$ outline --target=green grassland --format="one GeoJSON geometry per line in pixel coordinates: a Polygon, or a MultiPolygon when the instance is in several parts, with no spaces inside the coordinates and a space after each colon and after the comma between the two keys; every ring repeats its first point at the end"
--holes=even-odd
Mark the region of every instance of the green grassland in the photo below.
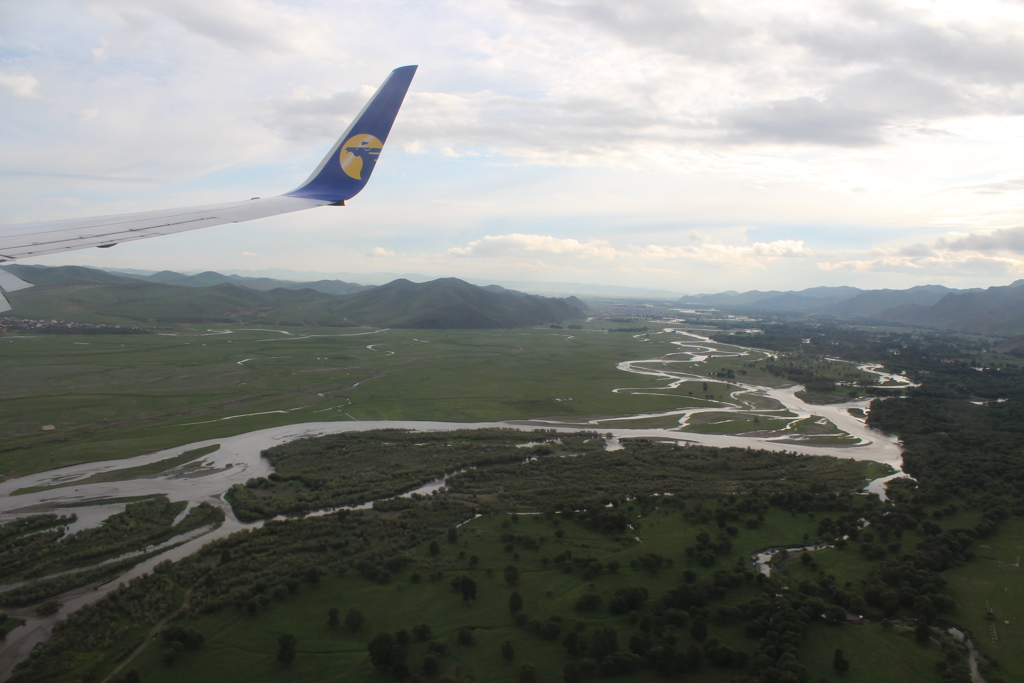
{"type": "Polygon", "coordinates": [[[665,411],[684,403],[679,397],[612,392],[621,386],[659,388],[664,382],[615,369],[622,360],[657,356],[674,348],[667,341],[647,342],[625,335],[583,330],[571,334],[549,329],[416,331],[261,330],[178,326],[162,334],[13,337],[1,338],[0,368],[6,380],[0,388],[0,475],[52,469],[69,463],[135,455],[170,446],[296,422],[362,419],[474,421],[558,416],[575,419],[665,411]],[[40,431],[47,424],[55,425],[54,433],[40,431]]]}
{"type": "Polygon", "coordinates": [[[1020,644],[1024,628],[1024,580],[1020,560],[1024,555],[1024,519],[1014,518],[1004,523],[994,535],[978,543],[976,547],[977,556],[970,564],[950,570],[943,575],[948,582],[947,592],[958,604],[950,619],[972,631],[976,645],[981,652],[997,662],[993,672],[1008,681],[1024,679],[1024,663],[1020,655],[1020,644]],[[990,621],[984,617],[989,607],[995,612],[995,619],[990,621]]]}
{"type": "Polygon", "coordinates": [[[901,629],[887,634],[879,624],[869,623],[842,628],[817,628],[809,631],[799,651],[800,660],[820,677],[811,680],[850,683],[873,683],[877,681],[896,681],[910,683],[941,680],[935,666],[944,656],[934,644],[922,645],[915,641],[912,634],[901,629]],[[846,660],[850,662],[850,670],[841,674],[833,669],[832,660],[836,649],[842,650],[846,660]]]}
{"type": "MultiPolygon", "coordinates": [[[[476,681],[516,681],[521,663],[536,665],[540,681],[560,681],[566,654],[559,641],[581,621],[587,634],[606,624],[615,627],[622,650],[638,628],[630,615],[612,616],[604,609],[585,613],[574,606],[582,594],[598,594],[606,606],[617,590],[642,584],[654,597],[676,585],[679,569],[653,572],[632,567],[630,563],[651,552],[676,559],[677,567],[685,566],[678,551],[702,531],[717,531],[713,524],[692,524],[670,508],[645,515],[636,543],[610,539],[571,522],[520,514],[513,532],[539,534],[547,539],[538,550],[517,550],[515,558],[503,548],[503,525],[509,515],[486,515],[460,528],[460,541],[453,546],[440,536],[441,555],[432,558],[424,543],[414,557],[414,565],[382,586],[357,576],[328,577],[272,604],[263,615],[254,617],[237,610],[180,622],[207,635],[201,651],[183,654],[170,667],[161,662],[166,645],[157,639],[132,664],[146,681],[196,680],[307,681],[349,680],[386,681],[392,678],[371,666],[366,644],[376,634],[428,623],[432,629],[430,640],[448,643],[441,673],[476,681]],[[517,625],[506,605],[513,589],[524,597],[524,613],[539,618],[561,617],[562,633],[554,642],[544,640],[517,625]],[[618,571],[588,578],[541,560],[567,551],[622,565],[618,571]],[[358,632],[327,625],[327,608],[334,606],[344,613],[355,607],[368,619],[358,632]],[[278,637],[289,632],[298,638],[298,658],[288,667],[275,661],[278,637]],[[449,586],[448,577],[468,575],[478,584],[477,599],[467,603],[449,586]],[[503,567],[518,564],[521,579],[515,587],[504,584],[503,567]],[[459,645],[456,634],[463,628],[472,629],[477,642],[472,646],[459,645]],[[511,664],[501,659],[500,644],[509,639],[517,655],[511,664]],[[436,571],[444,572],[445,580],[411,583],[412,573],[427,576],[436,571]],[[484,558],[474,569],[465,558],[484,558]]],[[[938,681],[931,673],[937,656],[909,639],[884,636],[878,626],[832,626],[813,624],[803,649],[813,680],[831,675],[831,652],[838,647],[855,663],[848,680],[899,681],[938,681]],[[872,649],[885,654],[881,660],[871,658],[872,649]],[[829,647],[827,659],[820,648],[829,647]]],[[[815,526],[811,518],[775,512],[768,515],[761,530],[741,530],[729,555],[715,566],[746,565],[746,555],[762,547],[767,537],[781,544],[796,543],[815,526]]],[[[710,632],[729,647],[752,651],[757,642],[734,626],[714,624],[710,632]]],[[[712,682],[733,680],[739,671],[706,665],[685,679],[712,682]]],[[[716,607],[732,607],[754,598],[758,591],[748,584],[711,603],[716,607]]],[[[413,639],[408,660],[415,673],[427,652],[427,643],[413,639]]],[[[637,681],[661,680],[650,670],[629,677],[637,681]]],[[[679,629],[682,645],[690,639],[685,629],[679,629]]],[[[700,569],[697,576],[707,578],[711,571],[700,569]]]]}
{"type": "MultiPolygon", "coordinates": [[[[186,288],[141,281],[130,280],[104,273],[87,273],[98,281],[72,284],[56,282],[18,291],[11,299],[19,315],[35,319],[73,320],[79,322],[127,325],[203,321],[220,324],[266,319],[268,315],[279,324],[316,325],[345,324],[345,319],[331,310],[337,306],[338,298],[308,289],[259,291],[229,284],[200,288],[186,288]]],[[[59,273],[33,273],[33,279],[52,277],[61,280],[59,273]]],[[[78,269],[76,279],[83,273],[85,269],[78,269]]]]}
{"type": "MultiPolygon", "coordinates": [[[[579,425],[593,419],[727,405],[763,410],[780,407],[773,399],[737,391],[737,382],[781,387],[790,381],[765,370],[762,353],[713,356],[703,363],[645,363],[643,367],[708,376],[668,389],[665,379],[623,372],[615,366],[624,360],[679,358],[678,335],[608,333],[606,321],[593,321],[576,329],[526,328],[507,330],[389,330],[183,325],[156,329],[152,335],[0,335],[0,368],[6,380],[0,388],[0,475],[17,475],[85,461],[131,456],[177,445],[297,422],[349,420],[436,420],[465,422],[551,417],[579,425]]],[[[751,416],[736,412],[716,425],[690,429],[725,434],[778,428],[777,420],[762,416],[765,425],[750,425],[751,416]]],[[[830,360],[814,371],[846,377],[852,366],[830,360]]],[[[674,419],[653,417],[657,426],[675,426],[674,419]]],[[[737,352],[733,346],[715,344],[725,353],[737,352]]]]}

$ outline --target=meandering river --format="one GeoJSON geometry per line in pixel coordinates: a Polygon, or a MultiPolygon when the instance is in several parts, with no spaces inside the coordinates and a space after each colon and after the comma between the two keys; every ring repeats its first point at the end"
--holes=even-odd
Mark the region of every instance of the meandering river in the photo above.
{"type": "MultiPolygon", "coordinates": [[[[26,625],[11,632],[0,646],[0,682],[9,676],[14,663],[25,657],[33,646],[47,638],[54,623],[82,606],[95,602],[122,583],[151,571],[158,562],[183,558],[209,542],[245,528],[257,528],[262,522],[247,524],[238,521],[222,497],[232,485],[272,473],[272,468],[259,454],[267,448],[302,437],[387,428],[427,431],[486,428],[549,429],[566,432],[587,429],[613,434],[612,444],[623,438],[647,438],[720,447],[747,447],[877,461],[891,465],[901,477],[902,452],[895,438],[868,428],[863,420],[850,413],[851,408],[867,409],[869,399],[834,405],[808,405],[795,395],[802,387],[766,388],[700,374],[700,364],[712,356],[764,353],[749,349],[723,351],[712,346],[712,340],[668,327],[662,333],[679,337],[680,351],[666,357],[622,362],[618,366],[623,372],[664,378],[666,390],[689,380],[730,383],[733,403],[664,412],[575,422],[544,420],[468,423],[425,421],[361,421],[305,423],[259,430],[236,436],[202,441],[128,459],[88,463],[0,482],[0,522],[46,511],[78,514],[79,520],[69,531],[92,526],[125,508],[117,503],[90,507],[89,502],[104,499],[162,493],[175,501],[187,500],[190,506],[206,501],[223,509],[227,518],[221,526],[198,536],[192,533],[164,544],[168,549],[148,559],[106,584],[89,586],[61,595],[62,608],[54,616],[39,618],[30,609],[9,611],[26,620],[26,625]],[[828,445],[795,439],[790,435],[743,436],[690,433],[674,428],[622,428],[623,422],[658,417],[674,417],[682,425],[700,412],[758,412],[742,395],[769,400],[779,405],[763,412],[789,410],[797,421],[815,415],[828,419],[841,430],[859,440],[855,445],[828,445]],[[199,459],[204,467],[187,475],[168,471],[158,476],[116,482],[84,483],[90,476],[145,465],[218,443],[220,449],[199,459]],[[12,496],[16,489],[57,485],[63,487],[12,496]]],[[[885,478],[870,484],[867,490],[884,495],[885,478]]],[[[877,367],[861,366],[865,370],[881,375],[877,367]]],[[[623,387],[615,391],[645,391],[623,387]]],[[[903,378],[884,376],[891,383],[903,378]]]]}

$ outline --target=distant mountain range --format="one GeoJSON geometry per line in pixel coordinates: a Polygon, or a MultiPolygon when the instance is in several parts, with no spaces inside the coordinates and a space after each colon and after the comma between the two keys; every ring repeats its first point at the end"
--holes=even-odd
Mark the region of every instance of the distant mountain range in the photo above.
{"type": "Polygon", "coordinates": [[[93,322],[212,323],[260,323],[284,325],[405,327],[422,328],[506,328],[551,323],[585,316],[586,305],[574,297],[559,299],[529,295],[495,286],[484,288],[451,278],[416,284],[402,279],[376,288],[335,281],[304,283],[206,273],[190,276],[167,271],[142,277],[74,266],[51,267],[10,264],[3,267],[13,274],[37,286],[9,294],[16,316],[93,322]],[[347,286],[359,291],[342,294],[321,291],[342,289],[347,286]],[[264,289],[277,281],[282,285],[264,289]]]}
{"type": "MultiPolygon", "coordinates": [[[[49,267],[8,264],[3,268],[37,286],[9,294],[18,316],[90,322],[121,323],[155,322],[264,323],[284,325],[405,327],[420,328],[506,328],[558,322],[586,315],[586,305],[576,297],[556,298],[527,294],[497,285],[478,286],[450,277],[419,283],[402,278],[377,287],[330,279],[307,282],[206,272],[190,275],[173,272],[115,272],[76,266],[49,267]]],[[[768,313],[817,314],[1010,337],[1024,335],[1024,279],[1007,286],[959,290],[933,284],[901,290],[864,290],[852,287],[816,287],[798,291],[750,291],[684,296],[675,303],[680,306],[710,307],[734,313],[763,314],[768,313]]]]}
{"type": "Polygon", "coordinates": [[[761,313],[771,312],[812,313],[869,319],[878,321],[959,331],[1010,336],[1024,334],[1024,280],[1018,280],[1010,285],[985,289],[956,290],[939,285],[926,285],[903,290],[862,290],[850,287],[818,287],[805,290],[784,292],[776,291],[726,292],[717,294],[686,296],[678,300],[678,305],[707,306],[734,312],[761,313]]]}
{"type": "MultiPolygon", "coordinates": [[[[230,283],[249,286],[234,278],[243,278],[250,282],[264,281],[303,286],[319,285],[319,282],[343,282],[346,286],[358,281],[363,286],[382,285],[400,279],[421,283],[431,281],[438,277],[417,273],[397,273],[379,272],[361,273],[341,272],[331,273],[298,271],[276,268],[254,271],[230,271],[233,275],[215,273],[222,278],[230,278],[230,283]],[[318,282],[311,282],[308,278],[317,278],[318,282]]],[[[679,296],[679,290],[665,290],[631,286],[622,283],[613,285],[575,282],[482,280],[466,277],[464,281],[482,286],[494,284],[510,289],[548,296],[560,297],[572,295],[594,297],[636,298],[640,297],[672,300],[679,296]]],[[[154,271],[134,269],[108,269],[109,272],[145,278],[159,274],[154,271]]],[[[345,293],[324,290],[318,286],[313,288],[330,293],[345,293]]]]}
{"type": "Polygon", "coordinates": [[[442,329],[453,328],[497,328],[520,327],[581,317],[587,306],[577,298],[557,299],[521,293],[496,286],[480,287],[455,278],[444,278],[421,284],[402,279],[362,292],[339,298],[336,309],[348,318],[377,326],[442,329]]]}
{"type": "Polygon", "coordinates": [[[156,273],[145,275],[128,272],[122,274],[144,281],[156,283],[190,287],[209,287],[225,283],[262,291],[268,291],[278,288],[294,290],[309,289],[331,295],[344,295],[366,290],[372,287],[338,280],[321,280],[309,282],[288,281],[264,277],[247,277],[236,275],[226,275],[212,271],[208,271],[193,275],[187,275],[171,271],[161,271],[156,273]]]}

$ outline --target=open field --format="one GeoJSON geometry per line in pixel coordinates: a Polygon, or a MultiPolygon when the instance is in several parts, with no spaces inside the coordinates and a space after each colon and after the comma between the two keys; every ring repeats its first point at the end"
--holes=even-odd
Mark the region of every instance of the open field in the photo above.
{"type": "MultiPolygon", "coordinates": [[[[392,330],[179,326],[141,335],[49,335],[0,337],[0,370],[7,380],[0,389],[0,475],[17,475],[82,462],[136,455],[172,446],[298,422],[350,420],[415,420],[474,421],[549,418],[584,424],[588,419],[659,413],[675,410],[747,407],[756,410],[776,410],[782,407],[775,399],[738,390],[736,382],[777,387],[788,381],[760,369],[765,354],[726,345],[704,362],[678,362],[691,356],[680,348],[707,354],[707,343],[668,333],[635,334],[608,332],[595,322],[573,330],[546,328],[503,330],[392,330]],[[669,389],[667,378],[622,371],[617,365],[630,360],[645,360],[636,369],[692,373],[696,376],[669,389]]],[[[777,416],[724,413],[721,420],[699,419],[687,430],[718,435],[770,430],[786,426],[777,416]]],[[[841,431],[804,422],[792,428],[801,435],[834,435],[820,441],[826,445],[848,443],[841,431]]],[[[642,426],[676,426],[678,418],[651,416],[642,426]]],[[[848,374],[849,364],[826,362],[821,370],[848,374]]]]}
{"type": "Polygon", "coordinates": [[[800,660],[814,673],[813,681],[856,683],[873,683],[878,680],[911,683],[942,680],[935,666],[943,655],[934,645],[920,645],[909,631],[897,631],[886,633],[879,624],[867,623],[836,628],[820,627],[809,631],[799,651],[800,660]],[[836,672],[832,666],[835,649],[841,649],[846,660],[850,662],[850,670],[844,673],[836,672]]]}
{"type": "Polygon", "coordinates": [[[312,331],[180,327],[161,335],[114,335],[14,337],[1,338],[0,370],[7,380],[0,389],[0,475],[55,468],[68,463],[135,455],[169,446],[296,422],[365,419],[474,421],[559,416],[572,417],[622,415],[662,411],[679,407],[684,402],[678,397],[612,392],[622,386],[658,388],[664,382],[616,370],[616,362],[651,357],[673,350],[668,341],[644,341],[627,334],[539,329],[488,331],[387,330],[378,332],[323,329],[312,331]],[[41,432],[42,425],[54,425],[54,432],[41,432]]]}
{"type": "Polygon", "coordinates": [[[998,662],[995,672],[1008,681],[1024,680],[1024,663],[1020,655],[1020,645],[1024,632],[1024,576],[1020,561],[1024,554],[1024,520],[1016,517],[1005,522],[994,535],[975,544],[977,557],[968,564],[945,572],[943,577],[948,581],[947,592],[958,604],[950,619],[971,630],[979,651],[998,662]],[[985,613],[990,607],[995,613],[995,620],[986,620],[985,613]]]}
{"type": "MultiPolygon", "coordinates": [[[[618,632],[620,649],[627,649],[632,635],[639,632],[631,615],[611,616],[606,607],[616,590],[642,585],[655,597],[677,585],[679,572],[687,566],[679,551],[702,531],[717,531],[714,524],[693,524],[672,509],[662,509],[643,516],[636,543],[614,540],[571,522],[524,514],[508,530],[509,515],[487,515],[462,527],[457,545],[437,537],[442,552],[435,558],[428,553],[426,540],[414,554],[413,565],[382,585],[354,575],[324,577],[319,583],[277,600],[256,618],[236,609],[179,623],[205,633],[206,643],[200,651],[183,653],[170,667],[162,663],[165,645],[157,638],[132,665],[145,681],[210,681],[243,679],[254,681],[392,680],[371,665],[366,648],[374,634],[412,628],[423,623],[431,625],[430,640],[448,644],[440,673],[481,682],[517,680],[521,663],[534,664],[540,681],[560,681],[565,650],[560,641],[582,621],[584,635],[610,625],[618,632]],[[550,642],[517,625],[506,605],[513,589],[524,597],[523,611],[533,618],[561,617],[561,634],[550,642]],[[588,578],[546,560],[565,551],[622,565],[617,571],[588,578]],[[336,606],[343,616],[353,607],[364,614],[367,622],[355,633],[343,626],[327,626],[327,609],[336,606]],[[508,531],[547,538],[537,550],[515,549],[515,557],[503,548],[502,534],[508,531]],[[298,637],[298,657],[285,667],[275,660],[278,637],[285,632],[298,637]],[[449,577],[468,575],[478,584],[477,599],[467,604],[449,585],[449,577]],[[674,559],[675,567],[652,572],[630,564],[651,553],[674,559]],[[575,601],[588,592],[601,596],[603,606],[595,611],[579,611],[575,601]],[[514,563],[521,573],[518,585],[507,586],[502,576],[505,565],[514,563]],[[459,644],[457,634],[463,628],[472,628],[476,642],[471,647],[459,644]],[[510,641],[516,654],[512,664],[501,659],[500,643],[510,641]],[[444,579],[433,582],[426,577],[436,571],[444,572],[444,579]],[[424,578],[417,584],[410,578],[415,572],[424,578]],[[472,556],[481,558],[479,565],[471,567],[472,556]]],[[[912,639],[885,637],[877,626],[832,626],[812,624],[803,650],[814,681],[825,675],[832,681],[831,654],[835,647],[843,648],[855,664],[849,681],[938,681],[933,664],[938,655],[919,646],[912,639]],[[872,665],[870,650],[879,646],[886,656],[872,665]],[[819,647],[829,647],[827,658],[819,653],[819,647]]],[[[719,559],[714,568],[745,564],[747,555],[763,546],[768,537],[781,544],[799,543],[804,533],[813,532],[814,520],[805,515],[793,516],[779,511],[767,515],[762,529],[740,531],[730,554],[719,559]]],[[[757,642],[734,625],[712,624],[709,632],[730,647],[752,652],[757,642]]],[[[713,683],[730,681],[741,671],[704,664],[701,670],[689,673],[685,679],[713,683]]],[[[710,608],[736,606],[757,596],[758,591],[749,585],[732,589],[723,599],[711,601],[710,608]]],[[[429,643],[413,638],[409,648],[409,669],[418,674],[429,643]]],[[[652,671],[633,674],[628,680],[644,681],[662,680],[652,671]]],[[[694,566],[699,580],[710,577],[711,570],[694,566]]],[[[680,646],[691,640],[686,628],[679,628],[680,646]]],[[[639,610],[640,617],[650,614],[646,606],[639,610]]]]}

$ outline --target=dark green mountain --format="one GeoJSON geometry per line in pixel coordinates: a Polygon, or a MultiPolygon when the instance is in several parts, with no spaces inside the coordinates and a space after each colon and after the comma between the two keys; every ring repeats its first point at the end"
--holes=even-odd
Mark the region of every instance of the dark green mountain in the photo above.
{"type": "Polygon", "coordinates": [[[76,266],[51,267],[10,263],[4,265],[3,269],[24,280],[38,286],[48,285],[85,284],[102,284],[133,283],[132,278],[98,269],[76,266]]]}
{"type": "Polygon", "coordinates": [[[13,309],[12,314],[20,317],[84,322],[131,323],[239,323],[287,319],[295,324],[331,324],[318,318],[323,313],[315,307],[316,302],[336,298],[309,289],[296,291],[281,289],[263,292],[228,284],[202,288],[191,288],[144,282],[86,268],[69,267],[47,268],[39,266],[19,266],[8,270],[37,286],[9,294],[13,309]]]}
{"type": "Polygon", "coordinates": [[[755,290],[741,293],[734,291],[712,294],[702,294],[682,297],[678,301],[679,305],[696,304],[725,308],[749,310],[773,310],[812,311],[822,307],[835,304],[855,296],[864,290],[853,287],[816,287],[798,291],[761,291],[755,290]]]}
{"type": "Polygon", "coordinates": [[[257,278],[234,275],[226,275],[212,271],[208,271],[194,275],[186,275],[172,271],[161,271],[150,275],[126,274],[122,275],[148,282],[189,287],[207,287],[222,284],[231,284],[261,291],[268,291],[279,288],[294,290],[309,289],[332,295],[343,295],[365,290],[371,287],[337,280],[324,280],[305,282],[300,282],[261,277],[257,278]]]}
{"type": "Polygon", "coordinates": [[[257,323],[284,325],[409,327],[420,328],[511,328],[583,317],[586,306],[576,298],[554,299],[506,290],[495,292],[451,278],[418,284],[403,279],[355,294],[336,296],[308,289],[295,290],[282,288],[263,291],[226,283],[203,287],[162,284],[92,269],[71,266],[57,267],[7,265],[8,271],[37,286],[9,294],[15,315],[21,317],[87,322],[128,323],[257,323]]]}
{"type": "MultiPolygon", "coordinates": [[[[332,309],[347,318],[376,326],[441,329],[450,328],[498,328],[521,327],[582,317],[583,311],[567,301],[505,290],[496,292],[470,284],[455,278],[444,278],[425,283],[415,283],[402,279],[366,291],[340,298],[332,304],[332,309]]],[[[576,298],[575,305],[583,304],[576,298]]]]}
{"type": "Polygon", "coordinates": [[[865,291],[853,297],[828,308],[827,312],[832,314],[867,317],[873,317],[893,308],[911,305],[923,306],[927,307],[936,304],[946,295],[960,291],[939,285],[924,285],[902,290],[885,289],[865,291]]]}
{"type": "Polygon", "coordinates": [[[932,306],[924,306],[913,304],[890,309],[874,316],[880,320],[966,332],[1012,336],[1024,333],[1024,280],[1019,280],[1008,286],[994,287],[979,291],[951,292],[932,306]]]}

